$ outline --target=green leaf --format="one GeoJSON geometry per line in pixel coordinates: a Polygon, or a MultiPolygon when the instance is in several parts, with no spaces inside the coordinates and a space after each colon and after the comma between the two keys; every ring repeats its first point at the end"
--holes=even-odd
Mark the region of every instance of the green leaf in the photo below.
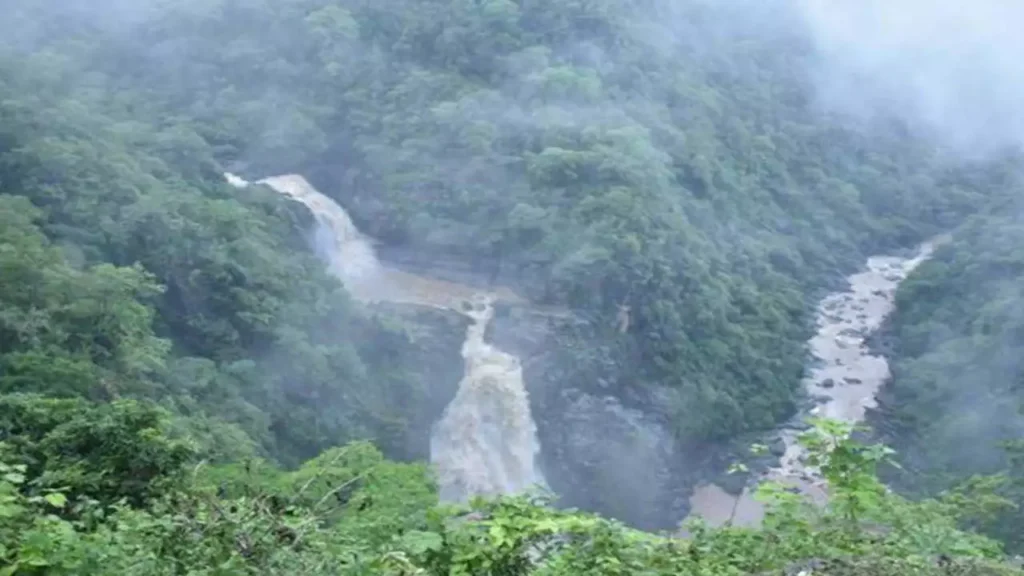
{"type": "Polygon", "coordinates": [[[3,475],[4,480],[13,484],[20,484],[24,483],[26,477],[22,474],[17,472],[10,472],[3,475]]]}
{"type": "Polygon", "coordinates": [[[410,531],[402,537],[402,542],[405,548],[410,552],[414,554],[422,554],[426,552],[440,550],[443,545],[443,538],[438,534],[433,532],[415,531],[410,531]]]}
{"type": "Polygon", "coordinates": [[[733,463],[729,468],[727,472],[729,474],[745,473],[749,471],[748,467],[742,463],[733,463]]]}
{"type": "Polygon", "coordinates": [[[66,505],[67,501],[66,496],[58,492],[48,494],[44,497],[47,502],[53,506],[58,508],[62,508],[66,505]]]}

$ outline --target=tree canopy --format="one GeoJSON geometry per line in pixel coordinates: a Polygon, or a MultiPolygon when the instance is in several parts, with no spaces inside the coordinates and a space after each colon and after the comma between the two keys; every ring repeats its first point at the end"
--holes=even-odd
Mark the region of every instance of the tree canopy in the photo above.
{"type": "MultiPolygon", "coordinates": [[[[825,573],[940,574],[950,562],[974,574],[1010,574],[997,543],[957,528],[981,528],[1013,545],[1018,524],[1006,504],[1022,500],[1018,460],[979,452],[960,464],[955,430],[971,430],[970,442],[1020,435],[987,419],[1002,398],[1017,398],[1011,352],[1016,344],[1014,220],[1004,208],[1021,181],[1018,157],[954,166],[933,146],[889,121],[857,127],[814,106],[809,50],[776,2],[573,0],[225,0],[2,3],[0,36],[0,574],[741,574],[787,570],[792,562],[820,562],[825,573]],[[252,177],[300,171],[349,211],[361,231],[428,267],[457,260],[476,277],[515,288],[537,306],[557,306],[581,321],[554,328],[551,370],[533,384],[542,444],[564,413],[571,392],[607,396],[671,429],[679,463],[711,475],[722,471],[705,456],[790,419],[803,399],[804,342],[812,332],[813,302],[871,255],[954,229],[954,242],[906,284],[890,331],[897,342],[888,440],[924,467],[1007,474],[1008,484],[975,478],[969,501],[947,477],[926,486],[933,499],[914,504],[883,490],[873,474],[880,455],[826,426],[838,505],[818,512],[776,488],[765,488],[774,510],[763,530],[695,528],[689,541],[639,532],[617,521],[520,497],[441,507],[427,467],[430,430],[460,379],[459,321],[441,312],[355,303],[310,247],[315,224],[307,210],[260,185],[237,190],[223,181],[225,170],[252,177]],[[938,419],[972,377],[987,384],[978,411],[938,419]]],[[[642,507],[588,475],[588,462],[572,462],[558,485],[598,493],[582,504],[646,526],[675,523],[678,510],[653,500],[642,507]]]]}

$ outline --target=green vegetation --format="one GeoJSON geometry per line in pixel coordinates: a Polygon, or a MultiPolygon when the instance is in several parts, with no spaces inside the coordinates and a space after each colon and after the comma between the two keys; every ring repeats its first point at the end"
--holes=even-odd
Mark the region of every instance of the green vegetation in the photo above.
{"type": "MultiPolygon", "coordinates": [[[[881,398],[882,407],[874,420],[881,437],[898,449],[903,470],[893,470],[885,477],[908,494],[931,494],[969,480],[975,475],[1000,474],[1001,492],[1019,506],[1024,504],[1024,476],[1018,443],[1024,435],[1024,419],[1020,413],[1024,402],[1024,377],[1019,352],[1024,343],[1024,263],[1018,248],[1024,240],[1015,201],[971,220],[958,230],[951,241],[902,286],[898,295],[898,312],[892,317],[886,338],[892,360],[893,381],[881,398]]],[[[1018,508],[987,527],[1020,551],[1024,545],[1020,528],[1024,518],[1018,508]]],[[[1020,180],[1007,181],[1006,187],[1018,196],[1024,188],[1020,180]]]]}
{"type": "MultiPolygon", "coordinates": [[[[615,521],[515,498],[440,508],[424,461],[430,426],[458,379],[457,347],[438,353],[414,312],[358,306],[307,247],[312,221],[304,209],[259,186],[238,192],[223,182],[224,168],[249,176],[301,171],[348,208],[360,227],[391,248],[470,263],[476,273],[515,287],[535,301],[569,308],[585,325],[559,333],[551,396],[570,390],[613,395],[670,425],[685,457],[774,425],[794,412],[814,296],[877,250],[907,245],[954,226],[1003,195],[1019,170],[1013,161],[963,170],[944,167],[937,152],[888,125],[861,134],[812,109],[804,49],[771,7],[684,2],[449,0],[199,0],[173,3],[23,3],[6,7],[0,29],[0,576],[48,574],[539,574],[778,574],[794,562],[812,562],[824,574],[1012,574],[994,541],[957,530],[957,523],[983,527],[1011,542],[1017,522],[1005,508],[1024,488],[1009,482],[912,504],[884,491],[873,473],[884,452],[843,441],[846,431],[825,423],[808,437],[832,483],[834,506],[819,512],[778,487],[764,488],[772,507],[764,530],[694,528],[688,541],[636,532],[615,521]],[[617,328],[616,313],[629,306],[628,330],[617,328]]],[[[1013,315],[995,307],[983,331],[995,341],[1014,334],[1013,315]]],[[[960,249],[950,248],[906,290],[928,290],[928,274],[940,276],[960,249]]],[[[1005,230],[982,218],[961,233],[968,242],[1005,230]]],[[[987,261],[1013,284],[1013,255],[993,250],[987,261]]],[[[906,309],[904,320],[927,315],[957,323],[970,316],[906,309]]],[[[559,404],[542,395],[541,432],[559,404]]],[[[941,281],[949,295],[965,294],[968,285],[941,281]]]]}
{"type": "Polygon", "coordinates": [[[106,114],[108,92],[71,96],[46,78],[72,72],[67,62],[48,62],[40,55],[21,62],[7,61],[0,87],[0,160],[2,174],[3,306],[0,384],[5,392],[23,391],[97,399],[132,396],[157,399],[205,437],[207,447],[233,457],[258,451],[294,464],[346,438],[373,437],[393,454],[409,458],[407,447],[422,431],[406,429],[425,394],[409,352],[410,337],[402,327],[381,322],[353,309],[341,287],[305,247],[309,218],[268,190],[256,189],[238,200],[220,179],[206,143],[182,126],[159,127],[106,114]]]}
{"type": "MultiPolygon", "coordinates": [[[[888,128],[868,137],[842,128],[806,105],[811,86],[800,74],[806,55],[781,23],[753,35],[728,7],[652,2],[647,12],[625,2],[558,2],[541,5],[507,2],[222,1],[188,3],[112,31],[78,14],[74,36],[54,17],[38,33],[60,41],[58,57],[50,50],[22,62],[33,71],[31,86],[14,87],[22,109],[39,110],[27,94],[62,112],[35,128],[52,131],[66,118],[91,150],[100,134],[147,157],[140,167],[165,186],[169,175],[221,208],[189,211],[185,194],[158,194],[135,211],[122,206],[156,183],[137,183],[106,207],[83,200],[80,214],[54,214],[50,229],[70,244],[90,244],[79,229],[124,210],[147,232],[145,240],[122,233],[104,241],[101,257],[174,268],[176,243],[163,243],[145,219],[172,211],[214,238],[197,240],[205,251],[235,232],[242,247],[278,243],[289,236],[280,220],[260,226],[241,216],[218,179],[219,165],[257,174],[300,170],[344,203],[365,231],[387,243],[429,254],[451,254],[542,302],[567,305],[593,322],[594,329],[565,337],[573,388],[594,389],[599,378],[609,390],[663,415],[687,443],[725,440],[745,431],[766,429],[794,412],[809,321],[809,294],[883,247],[909,244],[956,222],[979,202],[987,187],[941,168],[932,151],[888,128]],[[631,307],[631,330],[624,335],[613,329],[620,304],[631,307]],[[636,392],[636,378],[660,395],[636,392]]],[[[270,291],[266,298],[219,295],[257,262],[227,246],[218,255],[240,270],[203,277],[192,293],[171,293],[187,284],[155,272],[168,291],[165,319],[189,354],[235,360],[263,344],[260,325],[273,325],[275,302],[293,302],[283,279],[316,275],[289,262],[247,282],[270,291]],[[203,310],[203,319],[180,314],[180,310],[203,310]],[[211,297],[222,316],[207,317],[211,297]]],[[[282,214],[281,203],[256,196],[248,209],[282,214]]],[[[119,164],[93,176],[101,182],[137,168],[119,164]]],[[[17,186],[42,206],[62,198],[39,198],[31,180],[17,186]]]]}
{"type": "Polygon", "coordinates": [[[854,444],[844,427],[825,421],[806,435],[806,442],[833,488],[834,506],[824,512],[778,486],[764,485],[761,492],[770,507],[764,531],[732,528],[710,530],[696,522],[687,541],[646,534],[595,516],[546,508],[523,497],[474,502],[471,507],[436,507],[435,488],[423,466],[388,462],[370,444],[358,443],[329,450],[289,473],[261,461],[215,467],[189,461],[190,447],[164,437],[165,415],[129,400],[96,407],[32,396],[5,396],[0,425],[5,432],[0,473],[0,574],[13,575],[303,574],[308,575],[575,575],[779,574],[792,565],[810,565],[816,574],[929,575],[1009,575],[1023,572],[999,562],[999,546],[995,542],[957,530],[954,515],[967,501],[958,497],[912,504],[885,491],[873,473],[886,450],[854,444]],[[103,439],[52,448],[69,434],[103,439]],[[111,472],[121,473],[134,484],[109,484],[111,472]],[[160,475],[140,483],[136,472],[145,469],[160,475]],[[51,413],[72,413],[71,419],[45,419],[51,413]],[[145,502],[131,502],[141,492],[148,496],[145,502]]]}

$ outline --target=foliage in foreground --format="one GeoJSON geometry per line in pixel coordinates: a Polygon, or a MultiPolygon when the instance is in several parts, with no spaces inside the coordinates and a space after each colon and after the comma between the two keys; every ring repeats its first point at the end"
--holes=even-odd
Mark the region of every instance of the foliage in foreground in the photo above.
{"type": "MultiPolygon", "coordinates": [[[[371,444],[359,443],[331,450],[289,473],[257,460],[224,467],[182,466],[165,476],[169,489],[141,506],[126,498],[105,504],[102,490],[73,476],[62,477],[63,486],[46,481],[58,465],[94,470],[141,438],[159,437],[160,422],[148,422],[145,430],[117,429],[88,450],[74,449],[75,462],[68,461],[69,453],[32,455],[10,448],[37,434],[56,434],[64,425],[54,423],[49,431],[14,428],[6,419],[0,478],[0,556],[3,575],[241,575],[245,574],[446,575],[705,575],[784,574],[809,568],[815,574],[929,575],[948,574],[1003,575],[1023,573],[1002,561],[998,543],[957,529],[957,514],[987,501],[979,496],[911,503],[888,492],[875,477],[875,466],[889,454],[880,446],[862,446],[849,439],[847,427],[822,421],[803,438],[833,493],[832,505],[821,510],[777,485],[765,484],[759,491],[769,510],[762,529],[709,528],[698,522],[689,523],[690,539],[644,533],[593,515],[547,507],[542,500],[526,496],[476,501],[467,506],[437,506],[434,487],[424,466],[388,462],[371,444]]],[[[179,443],[149,443],[148,457],[158,460],[183,448],[179,443]]],[[[87,427],[109,422],[107,407],[98,407],[78,418],[87,427]]],[[[45,407],[48,400],[23,396],[13,401],[45,407]]],[[[148,410],[130,402],[121,411],[148,410]]]]}

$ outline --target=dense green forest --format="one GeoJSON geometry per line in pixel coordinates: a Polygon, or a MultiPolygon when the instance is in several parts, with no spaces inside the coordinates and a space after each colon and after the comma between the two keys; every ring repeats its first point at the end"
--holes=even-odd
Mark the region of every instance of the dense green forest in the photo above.
{"type": "MultiPolygon", "coordinates": [[[[630,334],[587,333],[576,343],[574,387],[593,387],[596,372],[615,390],[633,386],[635,378],[668,391],[672,402],[657,402],[680,436],[698,442],[768,427],[793,411],[808,321],[807,292],[859,264],[866,252],[914,242],[957,221],[987,189],[935,164],[932,152],[894,131],[859,135],[823,118],[806,103],[808,87],[800,76],[801,46],[783,28],[753,31],[703,3],[652,3],[648,13],[619,2],[563,2],[543,6],[508,2],[192,2],[91,43],[87,20],[74,20],[84,39],[40,30],[76,50],[73,62],[47,52],[49,72],[31,92],[67,102],[95,98],[124,139],[140,139],[155,124],[153,152],[198,187],[213,188],[218,165],[260,174],[302,170],[347,207],[367,234],[430,254],[454,253],[501,281],[513,283],[541,302],[567,305],[607,326],[620,305],[630,305],[633,318],[630,334]]],[[[196,345],[207,351],[231,347],[212,325],[196,345]]]]}
{"type": "MultiPolygon", "coordinates": [[[[1024,462],[1021,458],[1020,442],[1024,435],[1024,383],[1020,353],[1024,340],[1024,292],[1024,265],[1019,248],[1023,242],[1019,202],[1008,202],[974,218],[956,231],[953,239],[900,288],[897,309],[882,339],[892,363],[893,380],[880,397],[881,407],[872,418],[879,436],[899,449],[901,469],[891,469],[884,477],[909,494],[933,494],[957,484],[975,474],[1003,474],[1002,494],[1024,505],[1024,462]]],[[[1022,518],[1019,511],[1004,516],[987,527],[1019,549],[1024,543],[1020,529],[1022,518]]],[[[1024,189],[1024,183],[1015,178],[1005,183],[1018,197],[1024,189]]]]}
{"type": "MultiPolygon", "coordinates": [[[[815,298],[876,251],[906,246],[959,225],[1012,191],[1019,166],[1010,159],[961,169],[895,125],[852,126],[815,108],[805,69],[809,50],[771,3],[459,0],[221,0],[176,2],[0,2],[0,425],[0,574],[745,574],[818,558],[831,573],[939,574],[945,561],[976,574],[1009,574],[1011,568],[958,557],[999,558],[999,544],[955,529],[956,521],[986,527],[1005,522],[1003,488],[912,504],[882,491],[872,472],[882,452],[842,442],[831,454],[838,505],[820,513],[771,488],[776,510],[763,530],[699,530],[688,542],[638,533],[616,522],[519,499],[475,503],[470,510],[439,507],[427,467],[429,431],[460,379],[459,323],[444,314],[356,304],[309,249],[313,220],[303,208],[258,185],[240,192],[222,181],[225,169],[252,177],[300,171],[349,210],[358,226],[386,246],[425,261],[458,259],[482,278],[514,287],[536,304],[565,308],[584,322],[562,329],[538,427],[558,420],[557,395],[568,389],[611,395],[663,421],[679,442],[681,463],[747,433],[767,430],[795,412],[815,298]],[[629,306],[629,330],[615,329],[615,315],[629,306]]],[[[1014,232],[980,216],[963,227],[964,246],[1014,232]]],[[[991,248],[991,268],[1006,275],[1001,301],[1011,308],[1012,259],[991,248]]],[[[961,249],[949,248],[903,292],[923,289],[961,249]]],[[[629,502],[630,494],[602,494],[581,504],[599,510],[607,499],[629,502]]],[[[1003,342],[1014,329],[985,324],[984,333],[1003,342]]],[[[579,477],[569,473],[552,487],[569,489],[579,477]]],[[[661,525],[642,510],[630,521],[661,525]]],[[[978,472],[1002,470],[998,457],[978,472]]]]}

